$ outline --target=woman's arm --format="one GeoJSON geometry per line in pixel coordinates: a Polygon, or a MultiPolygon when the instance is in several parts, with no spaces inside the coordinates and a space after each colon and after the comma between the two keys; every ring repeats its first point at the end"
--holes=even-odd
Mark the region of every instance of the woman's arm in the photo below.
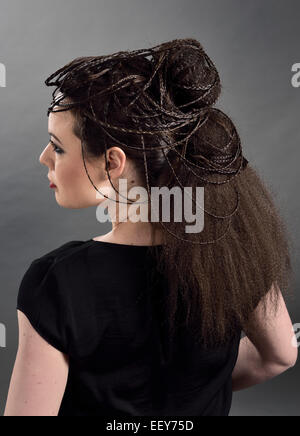
{"type": "Polygon", "coordinates": [[[264,382],[279,375],[295,365],[291,363],[290,365],[275,363],[277,362],[268,362],[264,361],[254,345],[251,342],[247,336],[241,339],[238,358],[236,365],[232,374],[232,387],[233,391],[239,391],[264,382]]]}
{"type": "Polygon", "coordinates": [[[18,310],[19,336],[19,345],[16,359],[12,375],[5,409],[4,416],[57,416],[60,408],[62,398],[64,394],[68,376],[69,366],[68,357],[53,347],[40,336],[34,329],[27,318],[22,312],[18,310]]]}
{"type": "Polygon", "coordinates": [[[282,295],[281,293],[278,309],[275,316],[272,315],[271,307],[272,305],[271,295],[272,288],[267,295],[267,307],[270,307],[270,311],[267,310],[267,318],[263,311],[263,302],[260,302],[254,311],[247,325],[243,329],[246,335],[240,342],[239,354],[236,365],[232,374],[233,390],[241,390],[260,383],[277,376],[295,365],[298,355],[298,351],[293,342],[295,335],[290,317],[282,295]]]}

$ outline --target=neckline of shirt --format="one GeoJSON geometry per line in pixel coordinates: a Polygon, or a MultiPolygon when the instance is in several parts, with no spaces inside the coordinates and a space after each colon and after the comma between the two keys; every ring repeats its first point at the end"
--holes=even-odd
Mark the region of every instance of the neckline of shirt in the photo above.
{"type": "Polygon", "coordinates": [[[109,246],[124,247],[144,248],[157,247],[162,247],[162,244],[154,245],[136,245],[130,244],[132,245],[127,244],[123,244],[115,243],[104,241],[97,241],[92,238],[87,241],[87,242],[97,244],[109,246]]]}

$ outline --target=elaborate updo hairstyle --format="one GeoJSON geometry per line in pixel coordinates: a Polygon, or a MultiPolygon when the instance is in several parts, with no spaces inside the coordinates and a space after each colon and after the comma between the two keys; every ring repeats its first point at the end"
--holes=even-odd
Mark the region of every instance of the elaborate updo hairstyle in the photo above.
{"type": "Polygon", "coordinates": [[[53,74],[45,82],[47,86],[55,86],[52,103],[48,110],[48,114],[58,106],[63,110],[71,110],[74,116],[74,134],[81,139],[83,158],[92,159],[106,155],[106,150],[114,146],[119,146],[133,163],[151,199],[150,187],[191,187],[194,204],[196,187],[204,187],[204,230],[199,233],[187,233],[184,215],[180,222],[174,221],[174,203],[171,196],[170,222],[152,222],[153,228],[163,231],[164,241],[163,247],[151,247],[151,253],[155,256],[157,269],[165,278],[165,287],[158,299],[163,321],[168,325],[170,345],[177,330],[184,327],[189,329],[191,336],[205,347],[214,347],[226,343],[236,332],[237,327],[246,328],[250,314],[267,293],[273,298],[275,312],[280,292],[288,294],[291,265],[289,251],[289,237],[269,189],[243,155],[240,138],[234,124],[228,116],[214,106],[221,92],[220,78],[215,66],[197,40],[188,38],[170,41],[148,49],[125,51],[103,56],[78,57],[53,74]]]}

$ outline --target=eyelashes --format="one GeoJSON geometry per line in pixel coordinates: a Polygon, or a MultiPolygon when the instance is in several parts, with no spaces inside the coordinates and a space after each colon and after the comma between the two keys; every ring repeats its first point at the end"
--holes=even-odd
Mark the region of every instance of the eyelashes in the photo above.
{"type": "Polygon", "coordinates": [[[55,144],[54,143],[50,138],[50,142],[52,146],[55,153],[59,154],[63,154],[65,152],[55,144]]]}

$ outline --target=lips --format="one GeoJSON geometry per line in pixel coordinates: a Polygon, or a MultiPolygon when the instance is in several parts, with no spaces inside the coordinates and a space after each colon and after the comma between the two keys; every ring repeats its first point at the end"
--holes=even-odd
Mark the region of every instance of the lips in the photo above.
{"type": "Polygon", "coordinates": [[[50,188],[56,187],[56,186],[51,180],[48,175],[48,179],[50,182],[50,186],[49,184],[50,188]]]}

